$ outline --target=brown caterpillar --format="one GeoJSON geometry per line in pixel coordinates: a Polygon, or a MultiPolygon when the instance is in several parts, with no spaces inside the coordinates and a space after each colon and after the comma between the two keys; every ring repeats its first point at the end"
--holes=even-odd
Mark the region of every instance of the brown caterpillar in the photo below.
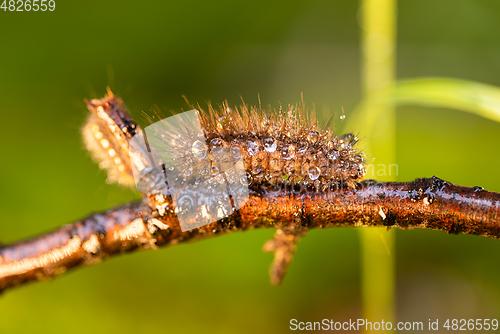
{"type": "MultiPolygon", "coordinates": [[[[243,158],[249,187],[253,190],[265,189],[270,185],[289,185],[318,190],[326,190],[342,182],[351,187],[365,175],[363,154],[355,148],[359,139],[350,133],[337,138],[328,128],[329,121],[325,128],[320,129],[313,111],[307,112],[302,105],[289,106],[285,112],[282,107],[268,115],[261,107],[250,107],[246,105],[232,109],[224,102],[217,111],[211,105],[206,113],[198,106],[198,114],[205,137],[200,139],[194,134],[165,134],[165,136],[178,136],[165,141],[171,144],[165,147],[175,158],[186,162],[179,172],[187,177],[192,173],[192,161],[202,161],[199,155],[208,150],[212,156],[223,149],[229,150],[234,158],[243,158]]],[[[110,92],[103,100],[92,100],[86,103],[92,112],[83,131],[86,146],[98,162],[100,167],[108,171],[108,182],[115,182],[127,186],[134,185],[131,163],[143,163],[136,157],[130,160],[128,142],[140,129],[126,112],[122,101],[110,92]]],[[[202,172],[209,169],[209,165],[198,167],[202,172]]],[[[143,171],[147,164],[143,164],[138,169],[143,171]]]]}

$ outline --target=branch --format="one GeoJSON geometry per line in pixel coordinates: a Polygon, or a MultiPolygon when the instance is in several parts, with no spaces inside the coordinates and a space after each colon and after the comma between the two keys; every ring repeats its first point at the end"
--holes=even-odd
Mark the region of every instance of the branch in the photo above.
{"type": "Polygon", "coordinates": [[[403,183],[378,183],[374,181],[364,181],[356,184],[354,188],[344,187],[322,191],[304,189],[296,193],[285,187],[275,192],[271,192],[262,187],[252,190],[248,203],[233,215],[217,222],[190,231],[182,232],[174,212],[168,209],[172,202],[169,197],[159,199],[158,195],[102,213],[92,215],[81,221],[68,225],[42,236],[3,247],[0,251],[0,291],[29,282],[54,277],[74,268],[99,262],[109,257],[122,253],[203,239],[217,235],[256,228],[273,228],[278,229],[275,240],[266,243],[265,250],[275,252],[275,261],[271,271],[273,283],[279,283],[283,277],[287,266],[291,262],[296,242],[308,229],[341,226],[383,226],[410,229],[414,228],[440,230],[455,234],[470,234],[500,239],[500,194],[483,190],[479,187],[470,188],[455,185],[434,177],[403,183]]]}

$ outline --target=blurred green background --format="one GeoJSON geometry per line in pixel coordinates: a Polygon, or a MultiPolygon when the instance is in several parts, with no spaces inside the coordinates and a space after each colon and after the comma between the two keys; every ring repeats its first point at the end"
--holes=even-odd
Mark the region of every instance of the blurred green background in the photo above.
{"type": "MultiPolygon", "coordinates": [[[[55,12],[0,12],[0,105],[1,115],[0,242],[7,243],[50,230],[90,214],[138,198],[135,192],[105,183],[106,175],[89,159],[79,133],[87,115],[83,99],[103,96],[107,85],[125,100],[131,112],[141,123],[146,119],[140,114],[155,105],[164,111],[185,109],[184,94],[191,102],[240,103],[240,94],[247,103],[257,104],[259,93],[265,106],[298,102],[303,91],[306,104],[315,106],[321,120],[335,114],[337,131],[351,131],[339,118],[343,105],[347,120],[362,97],[359,5],[358,1],[176,1],[90,1],[56,1],[55,12]]],[[[200,242],[119,257],[96,266],[77,270],[52,281],[29,285],[9,291],[0,297],[0,333],[160,333],[288,333],[290,318],[315,322],[326,318],[341,321],[362,318],[358,232],[353,227],[312,231],[300,242],[295,259],[282,286],[270,286],[267,272],[273,255],[261,253],[262,245],[275,231],[265,230],[238,233],[200,242]]],[[[452,318],[479,319],[500,317],[500,241],[478,237],[449,235],[434,231],[396,231],[396,315],[398,321],[423,321],[452,318]]],[[[500,86],[500,2],[493,0],[399,1],[398,6],[397,79],[427,76],[448,76],[500,86]]],[[[403,105],[397,109],[396,158],[399,168],[399,182],[435,175],[454,183],[500,192],[499,162],[500,124],[457,110],[403,105]]]]}

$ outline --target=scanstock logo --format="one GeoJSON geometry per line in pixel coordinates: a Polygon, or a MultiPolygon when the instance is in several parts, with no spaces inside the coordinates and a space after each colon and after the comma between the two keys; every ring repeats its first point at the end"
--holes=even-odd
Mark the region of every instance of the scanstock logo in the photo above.
{"type": "Polygon", "coordinates": [[[201,124],[198,111],[190,110],[159,121],[150,125],[135,135],[129,143],[129,150],[135,182],[138,190],[149,195],[162,193],[171,195],[174,210],[177,215],[182,232],[212,223],[227,217],[240,208],[247,202],[249,197],[248,182],[241,150],[237,147],[225,147],[222,140],[218,138],[212,139],[209,145],[201,124]]]}

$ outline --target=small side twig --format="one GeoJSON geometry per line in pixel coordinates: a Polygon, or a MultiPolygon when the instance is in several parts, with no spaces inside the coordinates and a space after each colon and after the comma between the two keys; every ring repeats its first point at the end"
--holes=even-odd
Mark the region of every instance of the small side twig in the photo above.
{"type": "Polygon", "coordinates": [[[274,283],[278,283],[282,278],[295,250],[295,244],[307,229],[341,226],[384,226],[404,229],[413,228],[440,230],[455,234],[470,234],[500,239],[500,194],[483,190],[480,186],[472,188],[455,185],[434,177],[403,183],[377,183],[373,181],[364,181],[357,184],[354,189],[349,187],[326,191],[304,190],[296,193],[286,188],[273,192],[253,189],[246,205],[236,214],[212,224],[182,233],[174,213],[163,206],[155,206],[153,197],[140,202],[131,203],[104,213],[92,215],[85,219],[36,238],[6,246],[0,249],[0,291],[29,282],[57,276],[72,268],[99,262],[114,255],[126,252],[157,247],[202,239],[230,232],[259,228],[278,228],[277,237],[264,248],[276,252],[276,260],[272,270],[274,283]]]}

